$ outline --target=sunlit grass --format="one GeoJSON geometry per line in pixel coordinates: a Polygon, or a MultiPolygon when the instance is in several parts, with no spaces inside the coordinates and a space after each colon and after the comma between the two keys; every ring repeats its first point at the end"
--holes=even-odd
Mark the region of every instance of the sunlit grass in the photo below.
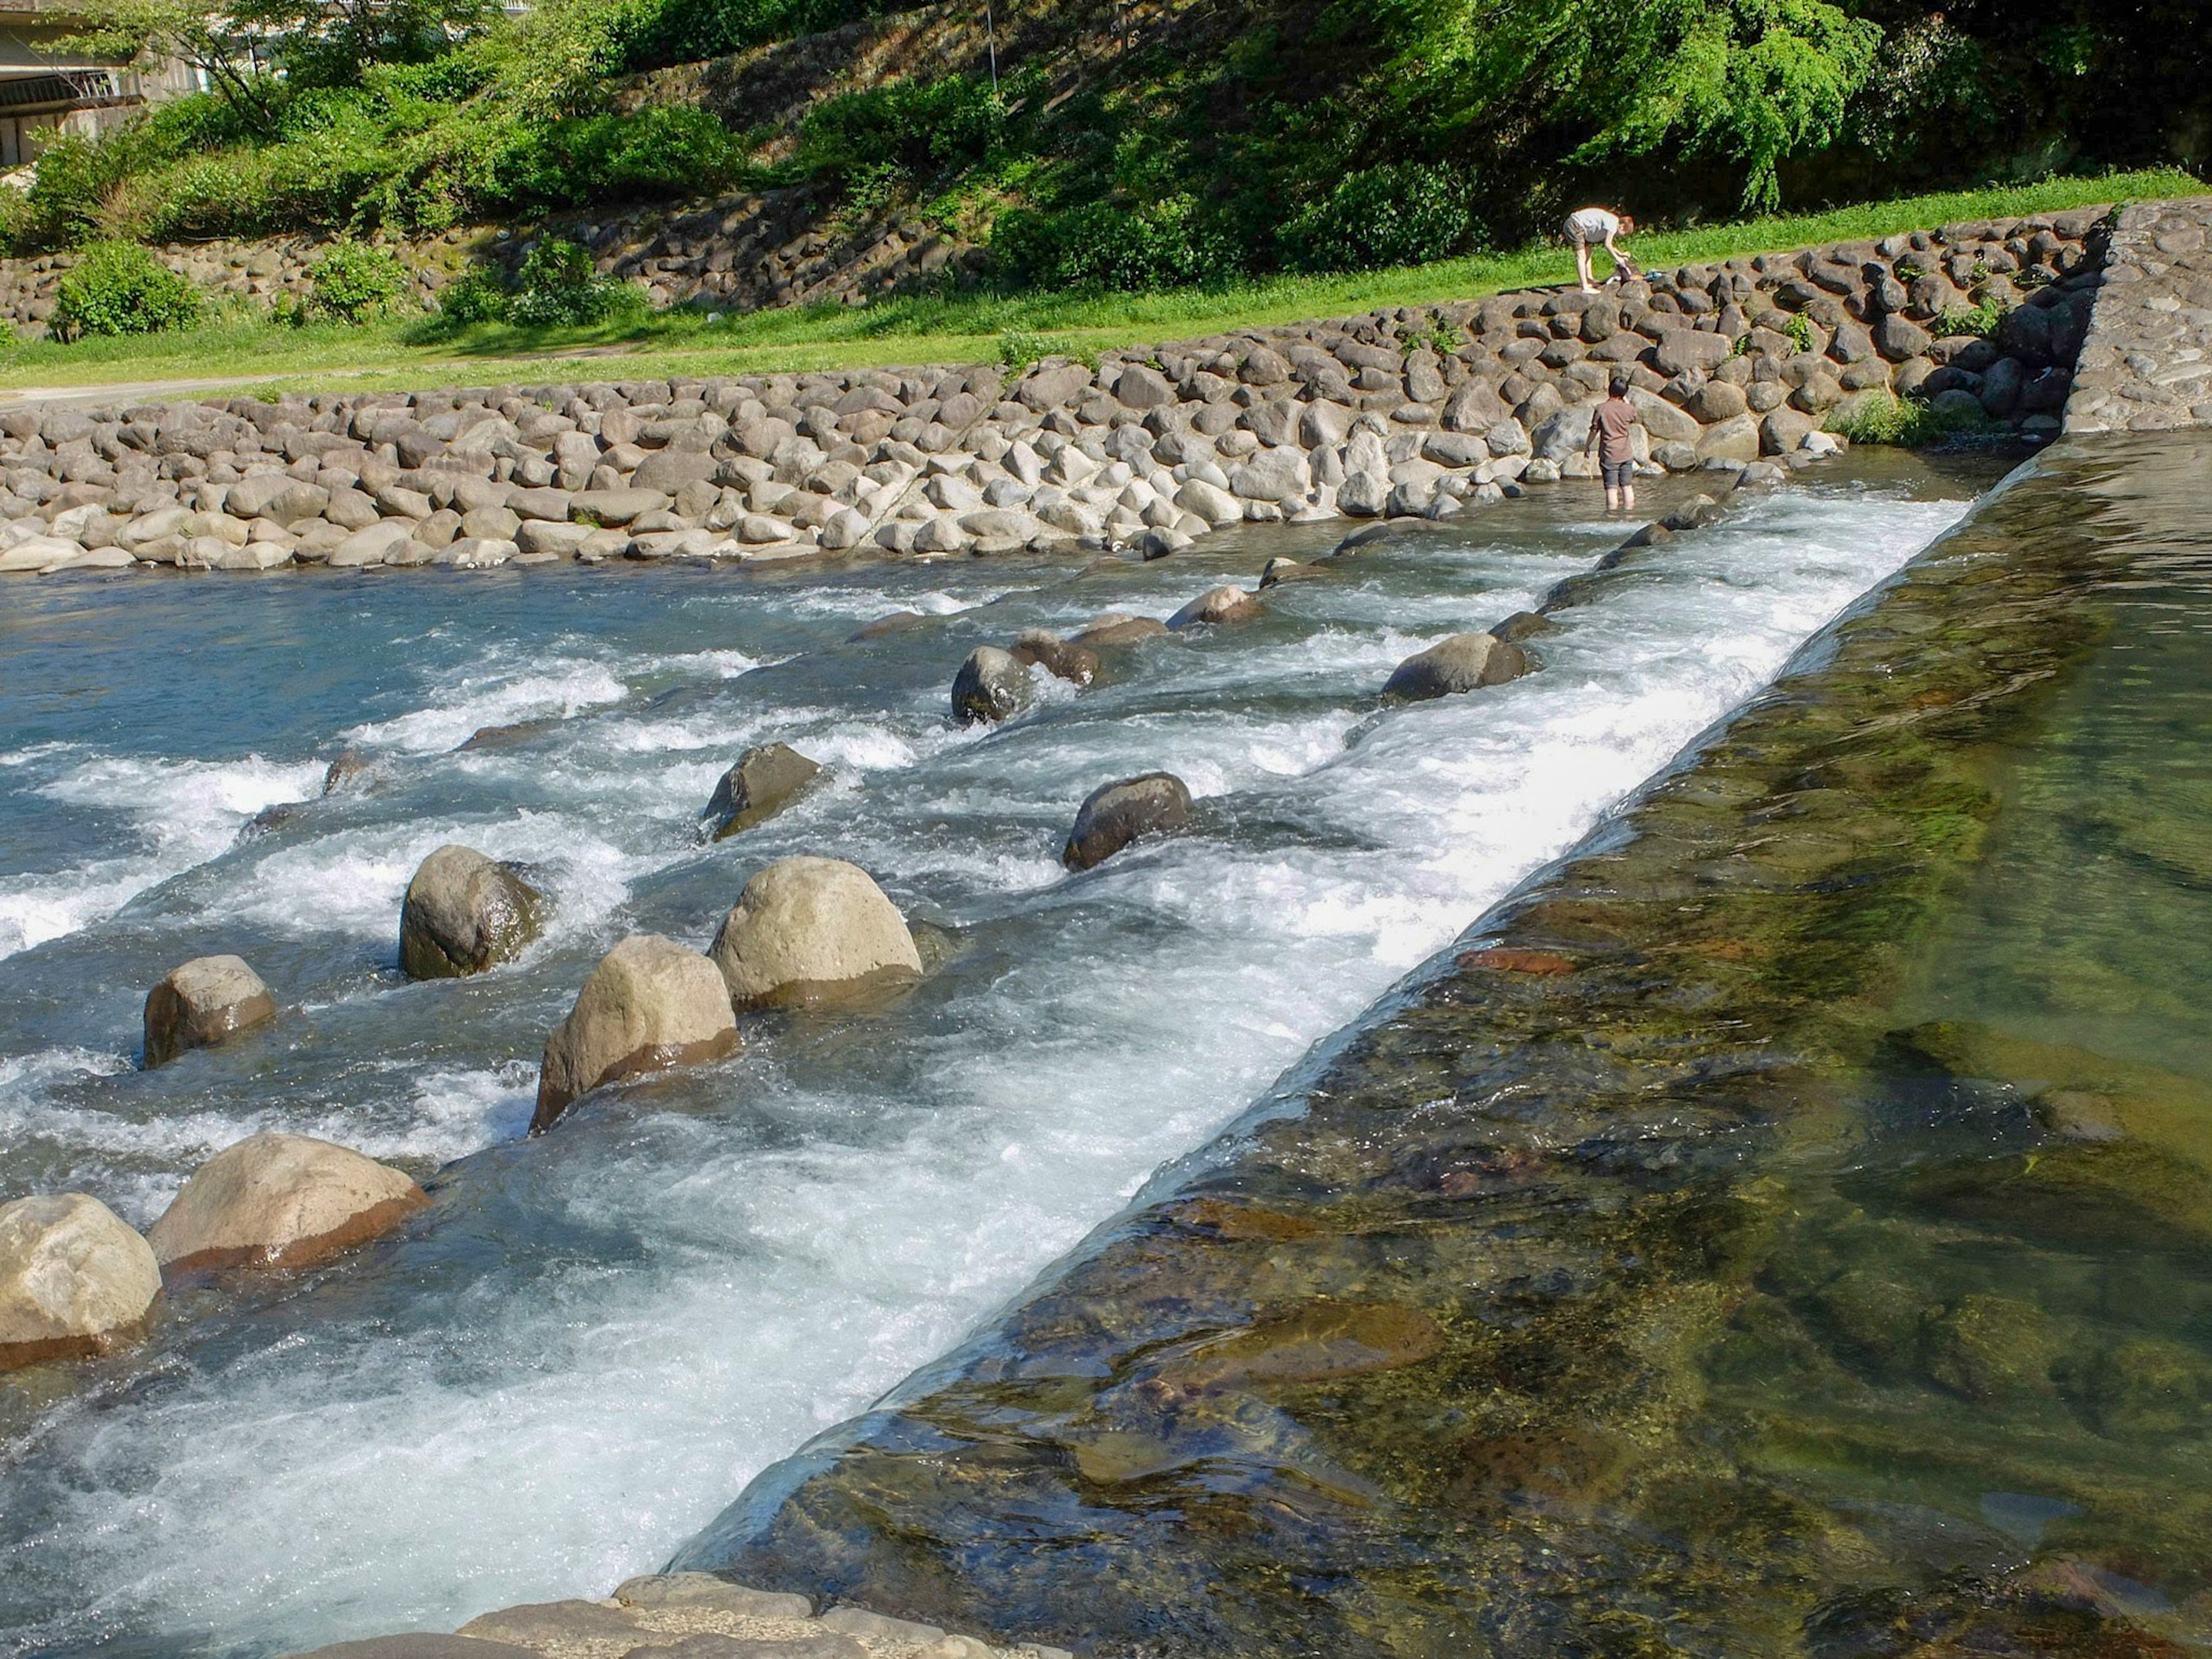
{"type": "MultiPolygon", "coordinates": [[[[301,328],[238,321],[180,334],[20,346],[0,364],[0,388],[27,388],[183,380],[284,390],[414,388],[445,385],[745,374],[827,368],[994,361],[1002,334],[1048,335],[1084,350],[1106,349],[1407,305],[1421,305],[1572,280],[1573,258],[1561,247],[1346,275],[1270,276],[1219,288],[1128,294],[1030,292],[901,296],[864,307],[789,307],[718,319],[684,307],[616,328],[529,330],[489,324],[447,333],[419,319],[301,328]]],[[[1637,258],[1653,268],[1834,242],[1874,239],[1947,222],[2051,212],[2101,203],[2203,193],[2208,186],[2186,173],[2156,170],[1895,199],[1809,214],[1672,229],[1630,239],[1637,258]]]]}

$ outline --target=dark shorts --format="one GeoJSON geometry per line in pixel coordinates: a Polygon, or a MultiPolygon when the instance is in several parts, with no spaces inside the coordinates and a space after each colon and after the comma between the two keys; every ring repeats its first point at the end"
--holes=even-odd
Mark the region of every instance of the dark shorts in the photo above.
{"type": "Polygon", "coordinates": [[[1634,463],[1632,459],[1618,463],[1602,463],[1600,469],[1604,486],[1609,489],[1626,489],[1632,487],[1634,473],[1634,463]]]}

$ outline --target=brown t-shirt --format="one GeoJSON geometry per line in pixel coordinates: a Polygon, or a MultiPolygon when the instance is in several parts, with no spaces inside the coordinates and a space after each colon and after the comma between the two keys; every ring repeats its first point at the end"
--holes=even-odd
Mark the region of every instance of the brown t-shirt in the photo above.
{"type": "Polygon", "coordinates": [[[1633,405],[1624,398],[1608,398],[1599,405],[1594,417],[1594,426],[1599,438],[1599,458],[1601,464],[1616,465],[1633,459],[1631,434],[1638,418],[1633,405]]]}

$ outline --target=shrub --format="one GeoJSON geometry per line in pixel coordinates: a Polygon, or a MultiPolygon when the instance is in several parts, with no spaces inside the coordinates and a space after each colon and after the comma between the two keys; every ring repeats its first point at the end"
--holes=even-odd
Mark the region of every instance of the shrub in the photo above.
{"type": "Polygon", "coordinates": [[[349,324],[359,325],[386,312],[408,288],[406,269],[389,250],[348,240],[331,244],[309,270],[311,289],[306,309],[309,313],[349,324]]]}
{"type": "Polygon", "coordinates": [[[591,253],[575,243],[550,237],[532,248],[517,271],[507,308],[507,320],[525,327],[548,327],[618,321],[641,316],[648,307],[643,290],[629,283],[596,274],[591,253]]]}
{"type": "Polygon", "coordinates": [[[170,270],[143,247],[125,242],[93,244],[58,284],[50,327],[58,337],[70,341],[88,336],[143,334],[188,327],[198,319],[202,308],[200,295],[185,278],[170,270]]]}
{"type": "Polygon", "coordinates": [[[1826,421],[1827,428],[1856,443],[1921,448],[1990,431],[1993,425],[1985,416],[1940,410],[1929,401],[1881,391],[1860,393],[1838,406],[1826,421]]]}
{"type": "Polygon", "coordinates": [[[1020,373],[1043,358],[1058,356],[1073,358],[1078,356],[1078,348],[1065,337],[1007,330],[997,337],[996,357],[1001,366],[1012,373],[1020,373]]]}
{"type": "Polygon", "coordinates": [[[797,162],[805,170],[848,172],[890,166],[918,173],[971,163],[985,157],[1004,138],[1006,106],[987,79],[957,73],[932,81],[908,80],[841,94],[823,100],[807,112],[801,127],[797,162]]]}
{"type": "Polygon", "coordinates": [[[1480,245],[1482,230],[1471,209],[1474,185],[1454,169],[1433,164],[1407,162],[1376,167],[1345,177],[1322,200],[1302,210],[1283,228],[1279,238],[1287,264],[1308,270],[1347,270],[1414,264],[1468,252],[1480,245]]]}
{"type": "Polygon", "coordinates": [[[1971,336],[1985,339],[1994,338],[2002,325],[2007,309],[1993,295],[1972,308],[1966,310],[1948,310],[1942,313],[1937,325],[1939,333],[1947,336],[1971,336]]]}
{"type": "Polygon", "coordinates": [[[631,115],[598,114],[542,124],[518,124],[487,144],[490,193],[495,199],[574,206],[597,199],[680,195],[720,188],[743,167],[743,147],[712,114],[700,109],[652,106],[631,115]]]}
{"type": "Polygon", "coordinates": [[[993,228],[990,249],[1018,274],[1036,283],[1058,287],[1127,290],[1220,283],[1237,274],[1239,264],[1232,240],[1205,221],[1194,198],[1178,194],[1139,208],[1100,202],[1049,215],[1018,209],[1001,216],[993,228]]]}
{"type": "Polygon", "coordinates": [[[478,266],[447,287],[439,296],[437,323],[445,328],[501,320],[520,327],[542,328],[623,323],[641,319],[650,308],[645,290],[633,283],[597,274],[589,252],[572,242],[550,237],[532,246],[510,279],[492,267],[478,266]]]}
{"type": "Polygon", "coordinates": [[[436,313],[441,322],[455,326],[506,320],[510,296],[499,275],[489,268],[476,266],[440,291],[436,313]]]}

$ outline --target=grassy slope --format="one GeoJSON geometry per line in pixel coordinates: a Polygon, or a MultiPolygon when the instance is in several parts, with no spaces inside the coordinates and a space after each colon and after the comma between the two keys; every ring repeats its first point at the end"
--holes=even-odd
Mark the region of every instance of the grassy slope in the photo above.
{"type": "MultiPolygon", "coordinates": [[[[709,323],[695,313],[672,312],[619,333],[483,327],[441,342],[410,343],[419,324],[294,329],[249,323],[172,335],[20,347],[0,368],[0,390],[193,379],[312,391],[333,387],[410,388],[500,381],[547,382],[790,371],[837,367],[991,361],[1005,332],[1046,336],[1086,349],[1104,349],[1403,305],[1417,305],[1572,280],[1571,254],[1550,247],[1391,270],[1328,276],[1279,276],[1219,289],[1107,295],[1054,294],[897,299],[865,308],[778,309],[709,323]]],[[[1806,216],[1775,217],[1634,237],[1631,247],[1645,265],[1660,266],[1882,236],[1952,222],[2053,211],[2112,201],[2203,193],[2208,186],[2186,173],[2164,170],[1887,201],[1806,216]]]]}

